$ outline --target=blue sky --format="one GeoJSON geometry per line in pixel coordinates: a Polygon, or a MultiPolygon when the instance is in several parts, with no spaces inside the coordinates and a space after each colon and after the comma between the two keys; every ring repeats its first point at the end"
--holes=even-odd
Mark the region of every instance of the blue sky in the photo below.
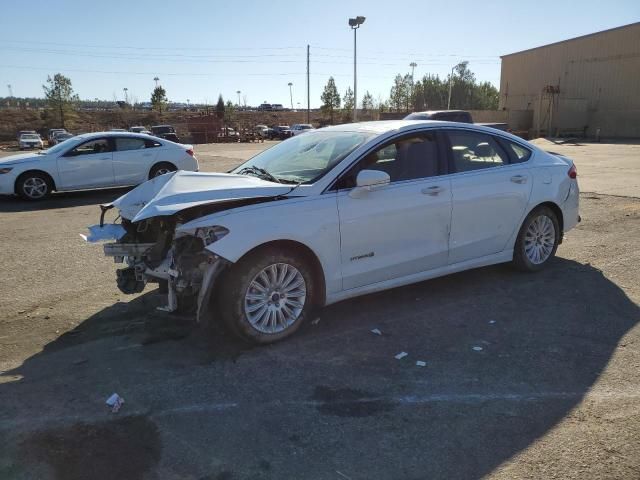
{"type": "Polygon", "coordinates": [[[125,86],[130,98],[148,102],[157,75],[171,100],[214,103],[219,95],[237,102],[237,89],[251,106],[264,102],[290,104],[288,83],[293,82],[293,104],[306,105],[306,45],[311,44],[311,107],[320,105],[320,94],[330,74],[334,76],[341,95],[353,82],[353,35],[346,22],[350,16],[363,15],[367,20],[358,33],[358,98],[367,90],[377,97],[387,98],[395,74],[410,72],[409,63],[416,61],[415,78],[431,72],[445,77],[455,63],[467,59],[478,80],[499,84],[501,55],[634,22],[640,21],[640,0],[519,2],[515,1],[388,1],[281,0],[232,2],[189,0],[178,2],[146,1],[91,1],[61,0],[57,2],[34,0],[27,2],[3,2],[0,24],[0,79],[3,96],[7,94],[6,84],[12,84],[14,96],[42,96],[42,86],[48,74],[60,72],[70,77],[80,98],[122,99],[125,86]]]}

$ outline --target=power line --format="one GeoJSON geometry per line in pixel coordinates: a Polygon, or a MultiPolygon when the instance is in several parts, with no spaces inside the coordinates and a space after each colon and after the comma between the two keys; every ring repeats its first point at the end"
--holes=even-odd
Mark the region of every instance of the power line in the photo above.
{"type": "Polygon", "coordinates": [[[94,48],[121,49],[144,50],[159,50],[163,51],[172,50],[187,50],[210,51],[224,51],[247,50],[253,51],[256,50],[279,50],[296,49],[305,48],[301,46],[261,47],[174,47],[167,46],[149,47],[145,47],[126,45],[99,45],[49,42],[17,40],[0,39],[0,42],[7,43],[30,44],[64,46],[94,48]]]}

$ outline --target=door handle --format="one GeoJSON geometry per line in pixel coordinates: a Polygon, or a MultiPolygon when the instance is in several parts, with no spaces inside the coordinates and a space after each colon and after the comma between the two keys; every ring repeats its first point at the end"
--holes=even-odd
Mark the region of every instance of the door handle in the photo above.
{"type": "Polygon", "coordinates": [[[153,155],[149,153],[145,153],[147,154],[143,154],[143,157],[150,157],[153,155]]]}
{"type": "Polygon", "coordinates": [[[444,188],[440,186],[430,186],[432,187],[427,187],[421,190],[422,195],[423,194],[435,196],[444,191],[444,188]]]}
{"type": "Polygon", "coordinates": [[[521,184],[525,184],[527,181],[527,177],[523,175],[515,175],[510,178],[511,182],[521,184]]]}
{"type": "Polygon", "coordinates": [[[104,157],[99,160],[111,160],[111,157],[104,157]]]}

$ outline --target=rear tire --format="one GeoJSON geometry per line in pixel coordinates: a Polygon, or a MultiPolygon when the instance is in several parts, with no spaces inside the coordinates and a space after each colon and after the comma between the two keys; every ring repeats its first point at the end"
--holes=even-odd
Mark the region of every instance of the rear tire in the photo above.
{"type": "Polygon", "coordinates": [[[234,265],[225,277],[219,292],[218,303],[223,321],[230,331],[243,339],[256,344],[267,344],[276,342],[290,336],[298,330],[312,309],[315,302],[316,287],[313,272],[307,261],[301,256],[294,253],[286,253],[277,248],[268,248],[249,254],[234,265]]]}
{"type": "Polygon", "coordinates": [[[172,172],[177,170],[176,166],[168,162],[162,162],[154,165],[151,169],[149,175],[149,179],[151,179],[164,174],[172,172]]]}
{"type": "Polygon", "coordinates": [[[46,174],[38,172],[26,172],[19,177],[16,182],[16,193],[22,198],[29,201],[39,201],[48,197],[53,189],[53,185],[51,179],[46,174]]]}
{"type": "Polygon", "coordinates": [[[561,233],[558,219],[555,213],[549,207],[540,207],[533,210],[525,219],[521,227],[515,244],[513,258],[513,263],[515,267],[522,271],[529,272],[534,272],[539,271],[544,268],[549,261],[554,257],[558,247],[561,233]]]}

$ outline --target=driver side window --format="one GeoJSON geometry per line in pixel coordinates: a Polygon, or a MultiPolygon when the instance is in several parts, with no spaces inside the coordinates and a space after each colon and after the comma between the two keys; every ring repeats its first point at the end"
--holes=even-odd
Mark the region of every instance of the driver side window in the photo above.
{"type": "Polygon", "coordinates": [[[421,133],[402,137],[370,153],[340,179],[337,185],[337,189],[351,188],[355,187],[358,173],[362,170],[378,170],[386,172],[389,176],[391,183],[438,176],[440,163],[437,139],[435,133],[421,133]]]}
{"type": "Polygon", "coordinates": [[[95,139],[83,143],[77,146],[64,156],[74,156],[92,154],[99,154],[106,153],[111,151],[110,142],[106,139],[95,139]]]}

